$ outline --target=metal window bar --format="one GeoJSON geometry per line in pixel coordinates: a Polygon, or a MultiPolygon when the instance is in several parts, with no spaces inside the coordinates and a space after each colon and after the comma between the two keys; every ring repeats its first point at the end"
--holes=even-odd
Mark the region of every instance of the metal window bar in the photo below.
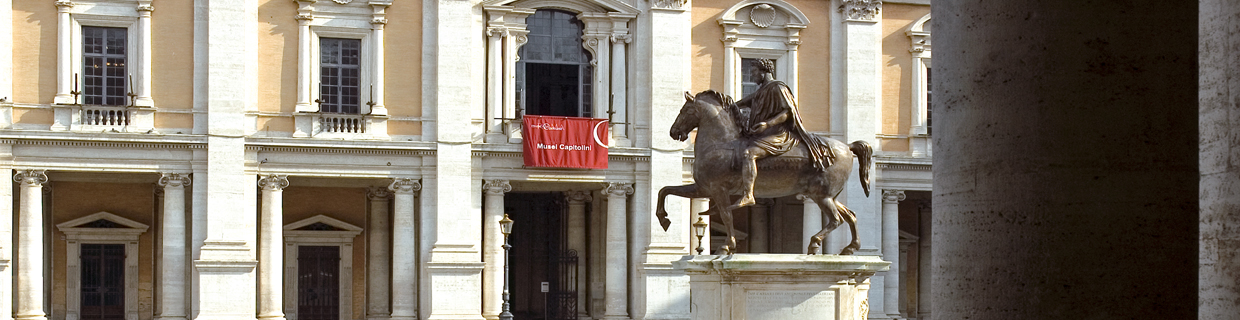
{"type": "Polygon", "coordinates": [[[360,39],[320,38],[320,112],[329,113],[360,114],[360,39]]]}
{"type": "Polygon", "coordinates": [[[84,105],[125,105],[128,91],[126,86],[127,50],[127,29],[110,27],[82,27],[83,46],[83,85],[84,105]]]}

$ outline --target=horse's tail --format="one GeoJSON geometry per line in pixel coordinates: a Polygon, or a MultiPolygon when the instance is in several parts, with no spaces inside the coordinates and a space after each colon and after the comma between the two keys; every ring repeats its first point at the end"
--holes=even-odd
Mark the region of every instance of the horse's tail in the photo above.
{"type": "Polygon", "coordinates": [[[860,182],[867,197],[870,195],[870,181],[869,177],[872,160],[873,151],[871,145],[865,141],[861,140],[858,140],[853,142],[849,145],[852,152],[857,158],[860,166],[859,171],[859,176],[860,182]]]}

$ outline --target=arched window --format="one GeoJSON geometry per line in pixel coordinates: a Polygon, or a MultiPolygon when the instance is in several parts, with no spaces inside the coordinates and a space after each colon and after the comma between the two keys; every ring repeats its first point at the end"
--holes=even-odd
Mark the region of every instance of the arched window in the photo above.
{"type": "Polygon", "coordinates": [[[592,116],[591,91],[592,70],[590,53],[582,46],[583,25],[573,13],[555,10],[537,10],[533,15],[527,18],[528,30],[528,42],[520,48],[515,74],[519,103],[528,115],[540,115],[586,117],[592,116]]]}

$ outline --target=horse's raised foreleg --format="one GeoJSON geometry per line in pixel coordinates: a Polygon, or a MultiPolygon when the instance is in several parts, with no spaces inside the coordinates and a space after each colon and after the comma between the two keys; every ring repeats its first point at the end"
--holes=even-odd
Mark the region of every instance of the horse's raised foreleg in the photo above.
{"type": "Polygon", "coordinates": [[[704,198],[709,196],[702,193],[696,184],[687,184],[689,185],[675,186],[667,186],[660,189],[658,197],[656,213],[655,213],[664,231],[667,231],[670,226],[671,221],[667,217],[667,213],[665,209],[665,199],[669,194],[687,198],[704,198]]]}
{"type": "Polygon", "coordinates": [[[843,249],[840,254],[843,255],[850,255],[860,248],[859,240],[857,230],[857,218],[856,214],[841,203],[835,202],[839,208],[843,218],[849,225],[852,237],[851,243],[843,249]]]}
{"type": "Polygon", "coordinates": [[[807,254],[814,255],[812,254],[821,253],[821,247],[824,243],[827,235],[832,231],[840,226],[842,223],[839,210],[836,206],[836,201],[831,197],[821,198],[813,197],[814,201],[819,207],[823,217],[822,228],[819,232],[811,236],[807,250],[807,254]]]}

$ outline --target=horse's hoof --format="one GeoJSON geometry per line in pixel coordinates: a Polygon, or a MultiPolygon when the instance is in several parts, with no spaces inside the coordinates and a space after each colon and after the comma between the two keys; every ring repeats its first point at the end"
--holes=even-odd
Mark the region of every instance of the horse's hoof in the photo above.
{"type": "Polygon", "coordinates": [[[851,255],[855,253],[855,249],[850,247],[846,247],[841,251],[840,255],[851,255]]]}
{"type": "Polygon", "coordinates": [[[819,251],[819,246],[815,245],[812,245],[807,248],[807,254],[810,255],[816,255],[819,251]]]}
{"type": "Polygon", "coordinates": [[[670,219],[666,218],[666,216],[659,216],[659,220],[660,224],[664,231],[667,231],[669,228],[671,223],[670,219]]]}

